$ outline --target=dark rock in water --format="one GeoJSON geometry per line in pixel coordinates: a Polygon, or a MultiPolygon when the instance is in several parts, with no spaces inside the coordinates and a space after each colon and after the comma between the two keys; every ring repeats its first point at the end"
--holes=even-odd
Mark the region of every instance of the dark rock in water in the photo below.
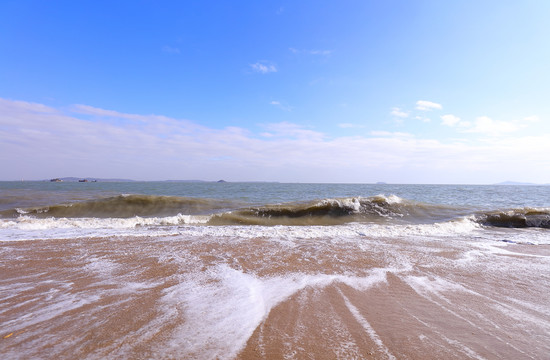
{"type": "Polygon", "coordinates": [[[220,183],[224,183],[227,181],[223,180],[220,180],[216,182],[220,183]]]}

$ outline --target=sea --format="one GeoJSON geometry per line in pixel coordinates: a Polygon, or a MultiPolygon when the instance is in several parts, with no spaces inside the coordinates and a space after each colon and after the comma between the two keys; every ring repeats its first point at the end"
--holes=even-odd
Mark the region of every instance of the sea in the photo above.
{"type": "Polygon", "coordinates": [[[0,183],[0,358],[10,359],[550,359],[550,186],[520,185],[434,185],[189,182],[69,182],[29,181],[0,183]]]}

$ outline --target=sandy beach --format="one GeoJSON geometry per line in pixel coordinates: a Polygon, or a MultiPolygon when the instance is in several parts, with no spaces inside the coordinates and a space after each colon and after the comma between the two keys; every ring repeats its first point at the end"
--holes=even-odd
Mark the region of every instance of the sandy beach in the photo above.
{"type": "Polygon", "coordinates": [[[550,255],[550,247],[500,243],[493,245],[435,239],[361,238],[292,239],[240,238],[170,236],[66,239],[0,243],[1,258],[0,295],[1,352],[9,359],[47,358],[80,359],[120,358],[131,359],[165,358],[228,359],[337,359],[360,358],[387,359],[511,359],[544,358],[550,351],[550,312],[546,301],[550,293],[550,277],[547,272],[550,255]]]}

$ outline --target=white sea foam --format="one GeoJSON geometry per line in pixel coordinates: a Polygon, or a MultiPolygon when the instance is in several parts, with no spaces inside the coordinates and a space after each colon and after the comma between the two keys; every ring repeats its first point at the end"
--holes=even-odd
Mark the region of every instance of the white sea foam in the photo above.
{"type": "MultiPolygon", "coordinates": [[[[34,299],[37,304],[33,307],[33,311],[30,311],[23,315],[11,320],[5,321],[2,324],[4,328],[25,328],[32,325],[49,321],[61,315],[66,312],[73,310],[94,302],[101,298],[99,294],[90,294],[84,298],[81,294],[71,294],[64,291],[60,292],[51,292],[43,295],[42,301],[37,301],[40,299],[34,299]]],[[[49,285],[51,286],[64,287],[66,284],[56,284],[58,283],[49,285]]],[[[41,284],[39,283],[34,285],[37,286],[41,284]]]]}
{"type": "Polygon", "coordinates": [[[465,288],[461,284],[454,283],[442,278],[429,278],[425,276],[406,276],[405,281],[419,294],[423,296],[428,298],[431,293],[440,298],[444,298],[443,293],[450,292],[463,292],[475,295],[479,295],[465,288]]]}
{"type": "Polygon", "coordinates": [[[0,229],[4,229],[8,228],[26,230],[74,228],[108,228],[112,229],[129,228],[144,226],[163,226],[187,224],[201,224],[206,223],[210,220],[211,216],[186,215],[179,214],[175,216],[165,217],[154,217],[148,218],[139,216],[128,218],[52,218],[36,218],[28,216],[21,216],[15,219],[9,220],[0,220],[0,229]]]}
{"type": "Polygon", "coordinates": [[[333,238],[335,242],[340,239],[364,237],[371,238],[410,236],[422,237],[429,236],[453,237],[460,236],[467,236],[480,230],[480,226],[475,223],[464,220],[445,223],[432,224],[408,225],[352,224],[333,226],[276,226],[272,227],[262,226],[183,226],[179,227],[181,234],[192,236],[222,236],[246,238],[264,237],[271,238],[275,237],[297,239],[333,238]]]}
{"type": "Polygon", "coordinates": [[[337,205],[341,207],[350,209],[354,212],[356,213],[360,212],[361,206],[361,198],[347,198],[343,199],[325,199],[319,202],[317,205],[321,206],[328,205],[337,205]]]}
{"type": "Polygon", "coordinates": [[[430,224],[373,224],[351,223],[343,225],[321,226],[281,226],[240,225],[211,226],[207,225],[213,215],[179,215],[164,217],[98,218],[36,218],[26,215],[11,219],[0,219],[0,241],[15,241],[39,239],[126,236],[167,236],[171,235],[236,237],[246,239],[254,238],[311,239],[332,237],[337,241],[350,238],[414,237],[420,239],[444,239],[449,237],[470,240],[527,244],[550,244],[550,236],[547,229],[530,228],[521,229],[491,228],[480,225],[473,217],[465,217],[460,219],[430,224]]]}
{"type": "Polygon", "coordinates": [[[360,312],[343,293],[341,290],[340,294],[343,298],[348,309],[356,320],[364,329],[369,336],[381,351],[386,354],[388,359],[397,359],[390,352],[388,348],[385,346],[376,332],[365,318],[360,312]]]}
{"type": "Polygon", "coordinates": [[[376,196],[383,199],[389,204],[398,204],[403,202],[403,199],[397,196],[392,194],[388,196],[380,194],[376,196]]]}
{"type": "Polygon", "coordinates": [[[202,224],[208,222],[211,216],[193,216],[180,214],[175,216],[146,218],[142,217],[122,218],[36,218],[29,216],[21,216],[15,219],[0,219],[0,241],[11,241],[42,239],[118,236],[158,236],[179,234],[176,226],[186,224],[202,224]]]}
{"type": "Polygon", "coordinates": [[[210,272],[199,274],[182,280],[179,284],[165,290],[163,299],[166,312],[180,305],[185,320],[177,331],[168,347],[168,353],[174,352],[183,357],[191,356],[198,358],[234,358],[242,348],[255,330],[275,306],[287,299],[297,292],[307,287],[323,288],[336,282],[344,283],[357,289],[363,290],[385,280],[386,269],[378,269],[369,276],[363,277],[356,277],[340,275],[318,275],[290,274],[286,276],[262,278],[235,270],[225,265],[220,265],[210,272]],[[185,354],[180,353],[185,348],[185,354]]]}

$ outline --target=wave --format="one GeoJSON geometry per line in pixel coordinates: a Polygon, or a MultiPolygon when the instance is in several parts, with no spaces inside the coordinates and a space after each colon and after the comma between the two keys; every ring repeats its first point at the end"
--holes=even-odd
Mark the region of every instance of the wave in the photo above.
{"type": "Polygon", "coordinates": [[[244,209],[215,215],[208,223],[212,225],[230,225],[234,224],[245,225],[335,225],[353,222],[367,222],[382,223],[390,221],[399,222],[427,222],[439,221],[456,217],[460,209],[448,206],[425,204],[403,199],[393,195],[388,196],[378,195],[373,197],[364,198],[360,197],[335,199],[327,199],[312,202],[295,204],[269,205],[261,207],[244,209]]]}
{"type": "Polygon", "coordinates": [[[336,223],[364,220],[412,218],[417,218],[421,219],[433,217],[439,218],[449,211],[455,209],[450,207],[431,205],[406,200],[393,195],[387,196],[381,195],[365,198],[360,197],[333,199],[326,199],[304,203],[291,203],[253,207],[244,207],[240,204],[233,201],[199,198],[192,198],[169,196],[135,195],[121,195],[117,196],[71,203],[27,208],[18,208],[0,212],[2,218],[11,218],[24,215],[39,218],[78,218],[87,217],[106,218],[153,217],[172,216],[180,214],[187,215],[213,215],[213,221],[253,225],[265,222],[280,222],[286,219],[298,223],[302,220],[320,219],[324,220],[335,219],[336,223]]]}
{"type": "Polygon", "coordinates": [[[42,239],[81,238],[129,236],[165,236],[182,235],[194,237],[231,237],[252,239],[257,238],[277,238],[288,239],[299,238],[304,239],[365,237],[372,238],[385,237],[420,236],[464,236],[480,228],[479,224],[464,218],[460,220],[431,224],[420,224],[414,225],[400,224],[351,223],[340,226],[284,226],[258,226],[242,225],[220,226],[203,226],[212,224],[212,216],[194,216],[176,215],[178,216],[144,218],[140,217],[126,218],[50,218],[38,219],[26,216],[22,216],[11,220],[0,220],[0,239],[7,241],[42,239]]]}
{"type": "MultiPolygon", "coordinates": [[[[465,218],[482,226],[520,228],[532,227],[543,228],[550,228],[550,208],[527,208],[475,212],[470,208],[430,204],[404,199],[394,195],[380,195],[369,197],[358,197],[325,199],[316,201],[247,207],[236,201],[168,196],[138,195],[120,195],[110,197],[72,203],[21,209],[13,209],[0,212],[0,218],[18,218],[18,225],[27,224],[35,219],[113,219],[114,223],[152,226],[191,224],[210,225],[249,225],[272,226],[276,225],[307,226],[337,225],[351,223],[402,224],[434,224],[465,218]],[[116,219],[135,219],[135,221],[119,223],[116,219]]],[[[10,226],[8,222],[3,222],[3,227],[10,226]]]]}
{"type": "Polygon", "coordinates": [[[550,229],[550,209],[540,209],[527,207],[523,208],[508,210],[500,210],[481,213],[474,216],[475,221],[483,225],[488,226],[512,228],[526,228],[530,227],[550,229]]]}
{"type": "Polygon", "coordinates": [[[234,202],[223,200],[218,200],[169,196],[135,195],[121,195],[117,196],[72,203],[21,209],[17,208],[0,212],[1,217],[12,218],[22,215],[40,218],[46,218],[50,217],[59,218],[128,218],[138,216],[142,217],[167,216],[181,214],[194,215],[209,214],[233,208],[235,206],[234,202]]]}

